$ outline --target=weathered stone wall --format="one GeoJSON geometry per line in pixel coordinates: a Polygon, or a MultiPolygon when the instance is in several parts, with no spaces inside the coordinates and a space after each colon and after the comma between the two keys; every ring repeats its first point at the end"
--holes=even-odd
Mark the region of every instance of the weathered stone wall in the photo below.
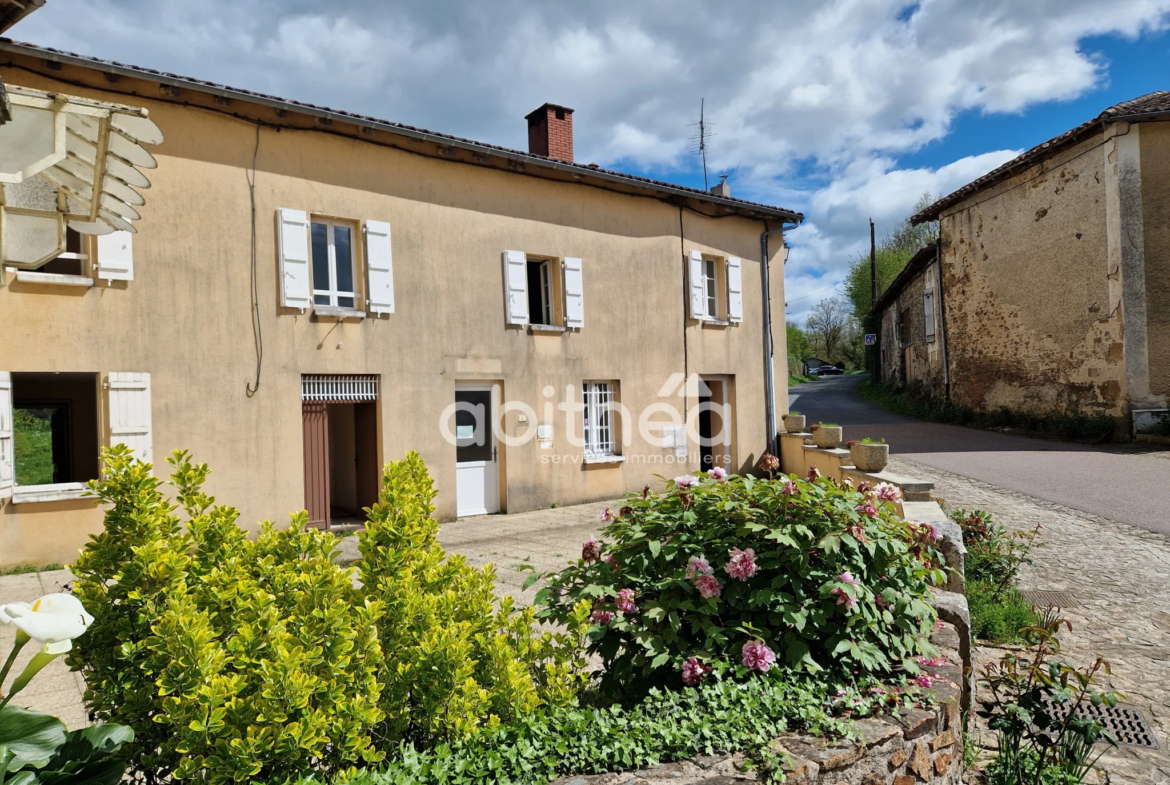
{"type": "Polygon", "coordinates": [[[1074,411],[1124,416],[1126,375],[1122,325],[1116,296],[1111,300],[1110,282],[1120,273],[1108,269],[1105,153],[1098,135],[970,198],[941,217],[943,283],[952,399],[981,410],[1004,406],[1014,410],[1041,413],[1074,411]]]}
{"type": "MultiPolygon", "coordinates": [[[[932,639],[949,664],[925,669],[931,676],[936,703],[928,708],[916,708],[895,716],[862,719],[855,724],[858,737],[856,741],[834,740],[803,734],[782,734],[771,746],[786,759],[785,781],[792,785],[957,785],[962,781],[961,670],[957,648],[959,639],[953,628],[945,626],[932,639]]],[[[633,771],[559,778],[553,785],[633,785],[668,782],[678,785],[727,785],[758,780],[757,772],[746,769],[743,753],[703,756],[633,771]]]]}
{"type": "Polygon", "coordinates": [[[1170,206],[1170,123],[1143,123],[1140,127],[1141,184],[1143,224],[1150,391],[1154,395],[1170,398],[1170,206]]]}
{"type": "Polygon", "coordinates": [[[909,282],[895,300],[883,311],[881,327],[881,381],[901,387],[906,387],[940,399],[946,391],[941,338],[942,334],[938,301],[938,266],[931,263],[909,282]],[[933,335],[928,341],[924,294],[929,288],[934,294],[933,335]]]}

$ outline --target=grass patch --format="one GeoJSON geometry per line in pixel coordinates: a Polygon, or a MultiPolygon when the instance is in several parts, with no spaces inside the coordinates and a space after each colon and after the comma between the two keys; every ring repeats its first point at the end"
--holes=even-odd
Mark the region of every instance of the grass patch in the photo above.
{"type": "Polygon", "coordinates": [[[31,565],[22,565],[6,568],[0,568],[0,576],[6,576],[27,574],[59,570],[64,569],[63,565],[56,563],[52,563],[41,566],[31,565]]]}
{"type": "Polygon", "coordinates": [[[55,469],[53,457],[52,420],[51,409],[14,408],[13,413],[15,473],[16,481],[22,485],[32,485],[51,484],[55,481],[55,469]]]}
{"type": "Polygon", "coordinates": [[[815,381],[815,377],[802,375],[798,376],[788,376],[788,386],[791,387],[810,382],[815,381]]]}
{"type": "Polygon", "coordinates": [[[1116,420],[1108,415],[1062,414],[1037,415],[1015,412],[1004,407],[986,412],[977,411],[972,408],[875,383],[870,380],[859,385],[858,392],[862,398],[892,412],[924,420],[987,429],[1007,429],[1069,441],[1097,443],[1109,440],[1115,434],[1116,420]]]}
{"type": "Polygon", "coordinates": [[[972,633],[974,637],[1000,644],[1020,643],[1024,640],[1019,632],[1021,628],[1033,626],[1038,623],[1038,618],[1030,602],[1013,586],[997,591],[997,586],[977,581],[967,583],[967,598],[971,617],[972,633]]]}

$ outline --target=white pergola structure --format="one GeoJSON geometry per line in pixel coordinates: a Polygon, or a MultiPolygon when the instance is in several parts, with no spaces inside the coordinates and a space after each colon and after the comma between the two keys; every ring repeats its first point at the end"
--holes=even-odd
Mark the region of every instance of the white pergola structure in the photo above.
{"type": "Polygon", "coordinates": [[[31,270],[60,255],[65,249],[66,227],[84,235],[106,235],[117,231],[135,233],[133,222],[141,217],[136,208],[146,204],[141,192],[151,186],[143,170],[157,167],[155,157],[142,146],[162,143],[163,134],[144,109],[16,86],[6,85],[12,118],[0,125],[0,264],[31,270]]]}

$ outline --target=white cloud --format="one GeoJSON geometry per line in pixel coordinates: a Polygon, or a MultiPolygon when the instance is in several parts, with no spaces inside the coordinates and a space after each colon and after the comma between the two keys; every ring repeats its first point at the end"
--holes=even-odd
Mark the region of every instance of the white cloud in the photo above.
{"type": "Polygon", "coordinates": [[[316,0],[54,0],[13,30],[17,38],[399,121],[513,147],[526,146],[525,114],[547,100],[574,107],[577,159],[637,169],[668,178],[695,170],[689,143],[701,98],[716,126],[709,161],[711,172],[731,172],[734,194],[804,210],[809,222],[794,234],[788,282],[791,296],[838,283],[848,258],[866,243],[866,218],[890,222],[902,216],[924,190],[945,194],[1015,154],[1006,150],[970,156],[938,169],[898,169],[897,158],[945,137],[959,112],[1021,112],[1040,103],[1071,99],[1102,83],[1108,66],[1081,48],[1086,35],[1136,35],[1168,25],[1168,0],[1025,0],[922,0],[910,14],[911,0],[726,0],[655,0],[609,5],[531,0],[437,0],[414,4],[381,0],[336,0],[324,14],[316,0]]]}

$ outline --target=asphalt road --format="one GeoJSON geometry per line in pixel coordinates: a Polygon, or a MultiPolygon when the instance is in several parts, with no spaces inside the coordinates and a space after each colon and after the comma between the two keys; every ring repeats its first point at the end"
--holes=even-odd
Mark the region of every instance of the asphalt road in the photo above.
{"type": "Polygon", "coordinates": [[[828,378],[790,388],[790,407],[807,416],[809,423],[824,421],[843,425],[846,439],[883,438],[891,445],[891,453],[906,459],[1155,532],[1170,534],[1170,461],[1166,453],[1148,453],[1123,445],[1096,447],[1018,436],[1006,433],[925,422],[891,413],[862,399],[855,390],[866,376],[854,375],[828,378]]]}

